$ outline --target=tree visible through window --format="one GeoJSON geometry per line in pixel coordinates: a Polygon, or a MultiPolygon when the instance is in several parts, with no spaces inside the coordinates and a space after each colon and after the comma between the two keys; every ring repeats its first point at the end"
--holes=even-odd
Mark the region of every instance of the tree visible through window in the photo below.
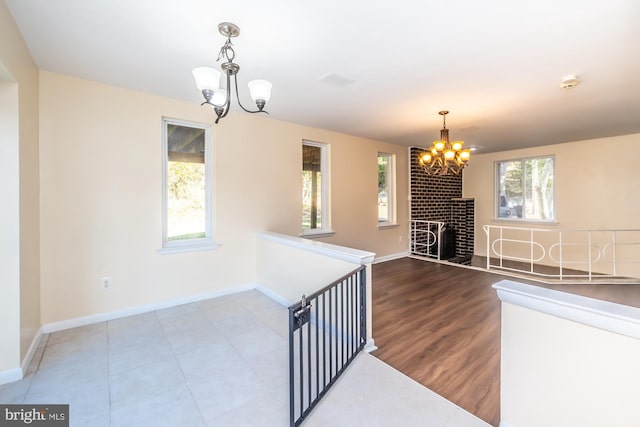
{"type": "Polygon", "coordinates": [[[544,157],[521,159],[500,162],[496,162],[497,200],[497,209],[496,218],[502,218],[521,219],[551,221],[555,219],[554,208],[554,157],[544,157]]]}
{"type": "Polygon", "coordinates": [[[379,153],[377,158],[378,162],[378,220],[380,224],[389,223],[393,223],[395,219],[394,216],[395,199],[394,190],[394,158],[392,154],[383,153],[379,153]]]}
{"type": "Polygon", "coordinates": [[[209,127],[202,126],[165,119],[165,197],[164,201],[165,209],[164,215],[165,219],[164,246],[171,246],[188,244],[196,241],[200,242],[211,238],[211,200],[210,193],[211,181],[210,162],[208,158],[210,154],[209,127]]]}
{"type": "Polygon", "coordinates": [[[328,209],[328,197],[327,146],[319,143],[304,141],[302,153],[302,224],[303,234],[312,234],[315,232],[330,232],[328,209]]]}

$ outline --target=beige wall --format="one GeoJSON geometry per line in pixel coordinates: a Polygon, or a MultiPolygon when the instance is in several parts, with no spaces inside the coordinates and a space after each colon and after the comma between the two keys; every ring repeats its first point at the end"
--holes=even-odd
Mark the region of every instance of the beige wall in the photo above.
{"type": "Polygon", "coordinates": [[[638,383],[640,376],[640,340],[503,302],[502,310],[501,413],[501,421],[505,426],[518,427],[558,426],[573,427],[629,426],[638,424],[638,414],[637,405],[640,398],[638,383]]]}
{"type": "Polygon", "coordinates": [[[19,367],[20,363],[20,310],[19,300],[20,296],[19,219],[19,175],[18,112],[18,92],[16,83],[0,80],[0,179],[3,184],[3,190],[0,194],[0,237],[0,287],[1,291],[0,306],[0,342],[2,342],[2,351],[0,351],[0,372],[19,367]]]}
{"type": "MultiPolygon", "coordinates": [[[[385,143],[379,143],[372,145],[371,141],[357,138],[349,138],[346,144],[332,144],[331,150],[332,208],[332,228],[337,232],[333,237],[317,239],[329,243],[348,246],[376,253],[378,258],[407,251],[408,221],[408,154],[407,147],[385,143]],[[397,226],[378,230],[377,206],[372,205],[373,201],[377,203],[377,155],[379,151],[396,155],[396,186],[397,226]]],[[[331,142],[328,136],[317,140],[323,142],[331,142]]]]}
{"type": "Polygon", "coordinates": [[[546,224],[516,223],[526,227],[576,229],[621,229],[638,228],[640,213],[640,176],[637,170],[636,159],[640,157],[640,134],[620,136],[508,151],[474,156],[465,170],[463,180],[463,196],[475,198],[476,212],[476,227],[475,254],[486,255],[486,240],[482,225],[514,225],[513,222],[494,220],[495,195],[494,190],[494,161],[534,156],[555,155],[555,202],[556,224],[546,224]]]}
{"type": "MultiPolygon", "coordinates": [[[[41,219],[43,323],[48,323],[256,283],[256,253],[255,232],[267,230],[293,235],[301,233],[301,142],[307,139],[331,144],[332,158],[332,201],[335,236],[325,240],[375,252],[382,256],[405,251],[406,242],[398,243],[400,234],[406,235],[406,190],[398,191],[400,228],[377,231],[377,151],[397,153],[399,171],[406,169],[406,148],[292,124],[267,117],[233,113],[214,126],[215,240],[222,245],[214,251],[161,255],[156,252],[161,246],[161,120],[162,116],[212,124],[214,116],[211,110],[192,103],[168,99],[42,71],[40,75],[40,101],[41,219]],[[100,289],[99,278],[111,275],[114,284],[108,292],[100,289]]],[[[399,189],[406,189],[406,175],[399,172],[399,189]]]]}
{"type": "Polygon", "coordinates": [[[328,285],[337,279],[349,273],[361,265],[355,263],[333,258],[325,254],[309,251],[302,247],[294,247],[258,237],[256,249],[257,255],[257,283],[279,296],[281,301],[289,305],[301,299],[302,294],[309,295],[328,285]]]}
{"type": "Polygon", "coordinates": [[[271,233],[263,233],[258,235],[257,242],[257,279],[259,284],[275,295],[280,302],[289,305],[300,300],[303,294],[309,296],[363,265],[366,266],[366,324],[367,328],[366,337],[369,346],[368,350],[375,350],[372,332],[372,292],[371,263],[375,254],[371,252],[359,251],[331,244],[318,243],[311,247],[306,239],[297,239],[271,233]]]}
{"type": "Polygon", "coordinates": [[[0,354],[0,371],[18,368],[16,362],[24,359],[40,325],[39,248],[38,111],[38,70],[4,2],[0,2],[0,61],[2,88],[0,99],[3,120],[9,120],[11,124],[2,131],[2,153],[12,153],[10,158],[5,158],[9,165],[0,172],[4,186],[3,191],[11,195],[20,195],[1,205],[2,209],[17,214],[16,218],[2,218],[11,220],[3,224],[1,248],[0,272],[9,268],[11,278],[2,277],[0,284],[0,310],[3,314],[3,321],[0,330],[0,340],[2,347],[0,354]],[[6,226],[19,232],[19,244],[11,236],[13,232],[5,234],[6,226]],[[3,339],[17,335],[19,330],[19,341],[3,339]],[[6,174],[17,174],[5,182],[6,174]],[[14,264],[19,266],[18,272],[13,272],[14,264]]]}

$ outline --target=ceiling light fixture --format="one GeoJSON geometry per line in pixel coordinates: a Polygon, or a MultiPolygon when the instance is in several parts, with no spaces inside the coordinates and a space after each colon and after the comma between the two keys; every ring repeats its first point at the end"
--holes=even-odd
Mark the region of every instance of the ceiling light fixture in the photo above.
{"type": "Polygon", "coordinates": [[[430,151],[426,151],[419,154],[418,161],[428,175],[458,175],[466,165],[470,158],[471,150],[462,148],[464,143],[463,141],[457,141],[449,142],[449,131],[446,127],[446,115],[450,112],[445,110],[438,113],[443,116],[443,128],[440,132],[440,140],[434,141],[430,151]]]}
{"type": "Polygon", "coordinates": [[[562,80],[560,84],[560,87],[564,89],[569,89],[574,87],[578,85],[579,81],[578,77],[575,75],[566,75],[562,80]]]}
{"type": "Polygon", "coordinates": [[[247,109],[241,104],[238,89],[237,75],[241,66],[234,62],[235,54],[231,41],[231,37],[237,37],[240,33],[239,27],[232,23],[225,22],[218,24],[218,31],[228,39],[220,50],[217,60],[227,60],[221,64],[221,69],[226,75],[226,88],[220,88],[221,71],[208,67],[195,68],[192,72],[197,86],[206,100],[201,105],[210,105],[217,115],[216,123],[227,115],[230,108],[231,87],[232,77],[235,88],[236,99],[239,105],[243,110],[249,113],[267,113],[263,109],[271,94],[272,84],[266,80],[251,80],[248,84],[251,97],[256,103],[258,110],[253,111],[247,109]]]}

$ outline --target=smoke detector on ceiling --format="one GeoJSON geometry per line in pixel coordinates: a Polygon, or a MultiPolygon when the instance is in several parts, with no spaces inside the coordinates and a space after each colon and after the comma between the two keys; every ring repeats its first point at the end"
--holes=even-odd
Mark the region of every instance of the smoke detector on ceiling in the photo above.
{"type": "Polygon", "coordinates": [[[574,87],[578,85],[579,81],[577,76],[575,75],[568,75],[563,78],[563,79],[560,84],[560,88],[567,89],[573,88],[574,87]]]}
{"type": "Polygon", "coordinates": [[[336,87],[344,87],[349,85],[355,83],[355,80],[349,78],[332,72],[329,72],[323,76],[318,79],[320,81],[332,85],[336,87]]]}

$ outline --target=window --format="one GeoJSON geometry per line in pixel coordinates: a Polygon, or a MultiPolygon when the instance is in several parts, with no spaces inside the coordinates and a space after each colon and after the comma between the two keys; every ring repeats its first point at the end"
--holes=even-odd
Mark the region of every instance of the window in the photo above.
{"type": "Polygon", "coordinates": [[[554,221],[555,217],[554,210],[554,156],[530,158],[496,162],[496,218],[503,219],[517,219],[539,221],[554,221]]]}
{"type": "Polygon", "coordinates": [[[395,156],[392,154],[382,153],[378,153],[378,222],[380,226],[395,224],[395,156]]]}
{"type": "Polygon", "coordinates": [[[210,126],[169,119],[163,119],[163,249],[188,250],[214,246],[212,232],[212,147],[210,126]]]}
{"type": "Polygon", "coordinates": [[[303,141],[302,160],[302,223],[303,235],[326,234],[333,233],[330,227],[329,184],[328,164],[329,154],[328,156],[329,149],[328,145],[320,143],[308,141],[303,141]]]}

